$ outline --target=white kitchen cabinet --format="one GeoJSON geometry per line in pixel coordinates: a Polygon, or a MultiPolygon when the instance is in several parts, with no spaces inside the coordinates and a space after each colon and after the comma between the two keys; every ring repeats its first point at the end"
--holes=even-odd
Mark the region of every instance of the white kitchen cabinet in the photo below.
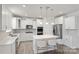
{"type": "Polygon", "coordinates": [[[33,33],[28,33],[22,32],[24,33],[20,33],[20,39],[18,40],[19,42],[22,41],[26,41],[33,40],[33,33]]]}
{"type": "Polygon", "coordinates": [[[66,38],[64,40],[64,45],[69,46],[67,47],[73,48],[72,41],[74,40],[70,39],[70,37],[66,38]]]}
{"type": "Polygon", "coordinates": [[[12,29],[23,29],[21,26],[21,21],[24,21],[22,19],[17,17],[13,17],[12,20],[12,29]]]}
{"type": "Polygon", "coordinates": [[[79,29],[79,17],[77,16],[68,16],[70,17],[66,17],[64,20],[64,25],[65,29],[79,29]]]}
{"type": "Polygon", "coordinates": [[[52,50],[55,49],[56,49],[56,38],[58,38],[58,36],[48,35],[34,35],[33,38],[33,49],[34,53],[39,53],[52,50]],[[41,44],[40,45],[40,43],[41,43],[41,44]]]}
{"type": "Polygon", "coordinates": [[[76,17],[73,16],[65,18],[64,22],[65,24],[65,29],[75,29],[75,18],[76,17]]]}
{"type": "Polygon", "coordinates": [[[26,29],[26,25],[33,25],[33,19],[28,18],[24,19],[25,20],[21,19],[20,27],[21,26],[20,28],[22,29],[26,29]]]}
{"type": "Polygon", "coordinates": [[[79,32],[78,34],[79,31],[75,30],[77,31],[73,30],[75,31],[71,30],[73,31],[69,30],[72,32],[66,34],[63,40],[64,44],[65,45],[71,48],[79,48],[79,32]],[[75,35],[75,33],[76,33],[76,34],[75,35]]]}
{"type": "MultiPolygon", "coordinates": [[[[0,42],[0,54],[16,54],[16,40],[10,44],[8,44],[9,42],[6,44],[7,43],[3,43],[1,44],[0,42]]],[[[13,38],[13,40],[14,40],[14,39],[13,38]]]]}
{"type": "Polygon", "coordinates": [[[7,29],[12,29],[12,14],[10,12],[8,16],[6,16],[6,23],[7,29]]]}
{"type": "Polygon", "coordinates": [[[2,30],[8,30],[12,29],[12,14],[3,4],[2,13],[2,30]]]}
{"type": "Polygon", "coordinates": [[[12,22],[12,29],[16,29],[17,27],[16,21],[17,23],[17,21],[15,17],[13,17],[12,22]]]}
{"type": "Polygon", "coordinates": [[[76,28],[79,29],[79,16],[75,16],[75,18],[76,20],[75,19],[76,28]]]}
{"type": "Polygon", "coordinates": [[[37,27],[37,25],[35,24],[37,24],[36,21],[37,20],[33,20],[33,29],[36,29],[37,27]]]}
{"type": "Polygon", "coordinates": [[[63,16],[55,18],[54,22],[56,23],[54,24],[63,24],[63,16]]]}

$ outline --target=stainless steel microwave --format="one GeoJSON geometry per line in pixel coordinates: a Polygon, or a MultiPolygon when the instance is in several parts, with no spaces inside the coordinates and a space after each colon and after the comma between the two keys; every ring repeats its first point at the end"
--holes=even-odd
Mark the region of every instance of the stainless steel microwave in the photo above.
{"type": "Polygon", "coordinates": [[[31,25],[26,25],[26,29],[33,29],[33,26],[31,25]]]}

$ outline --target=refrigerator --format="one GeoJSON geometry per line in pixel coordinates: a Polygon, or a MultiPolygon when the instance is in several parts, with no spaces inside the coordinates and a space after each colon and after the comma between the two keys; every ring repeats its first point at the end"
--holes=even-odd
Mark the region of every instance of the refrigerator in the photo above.
{"type": "Polygon", "coordinates": [[[61,39],[62,39],[62,24],[57,24],[53,25],[53,34],[60,37],[58,38],[61,39]]]}

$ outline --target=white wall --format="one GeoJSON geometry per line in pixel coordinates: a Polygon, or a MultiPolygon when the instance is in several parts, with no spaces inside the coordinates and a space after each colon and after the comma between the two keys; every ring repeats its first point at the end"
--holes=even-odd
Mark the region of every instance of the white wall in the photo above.
{"type": "Polygon", "coordinates": [[[17,27],[17,19],[14,17],[12,20],[12,29],[16,29],[17,27]]]}

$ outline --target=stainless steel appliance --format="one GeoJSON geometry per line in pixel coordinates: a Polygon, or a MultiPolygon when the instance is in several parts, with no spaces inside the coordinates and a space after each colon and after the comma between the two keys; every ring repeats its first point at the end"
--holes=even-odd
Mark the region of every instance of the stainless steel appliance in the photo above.
{"type": "Polygon", "coordinates": [[[26,25],[26,29],[33,29],[33,26],[31,25],[26,25]]]}
{"type": "Polygon", "coordinates": [[[53,26],[53,34],[59,36],[59,39],[62,39],[62,24],[56,24],[54,25],[53,26]]]}
{"type": "Polygon", "coordinates": [[[37,27],[37,35],[43,35],[43,27],[37,27]]]}

